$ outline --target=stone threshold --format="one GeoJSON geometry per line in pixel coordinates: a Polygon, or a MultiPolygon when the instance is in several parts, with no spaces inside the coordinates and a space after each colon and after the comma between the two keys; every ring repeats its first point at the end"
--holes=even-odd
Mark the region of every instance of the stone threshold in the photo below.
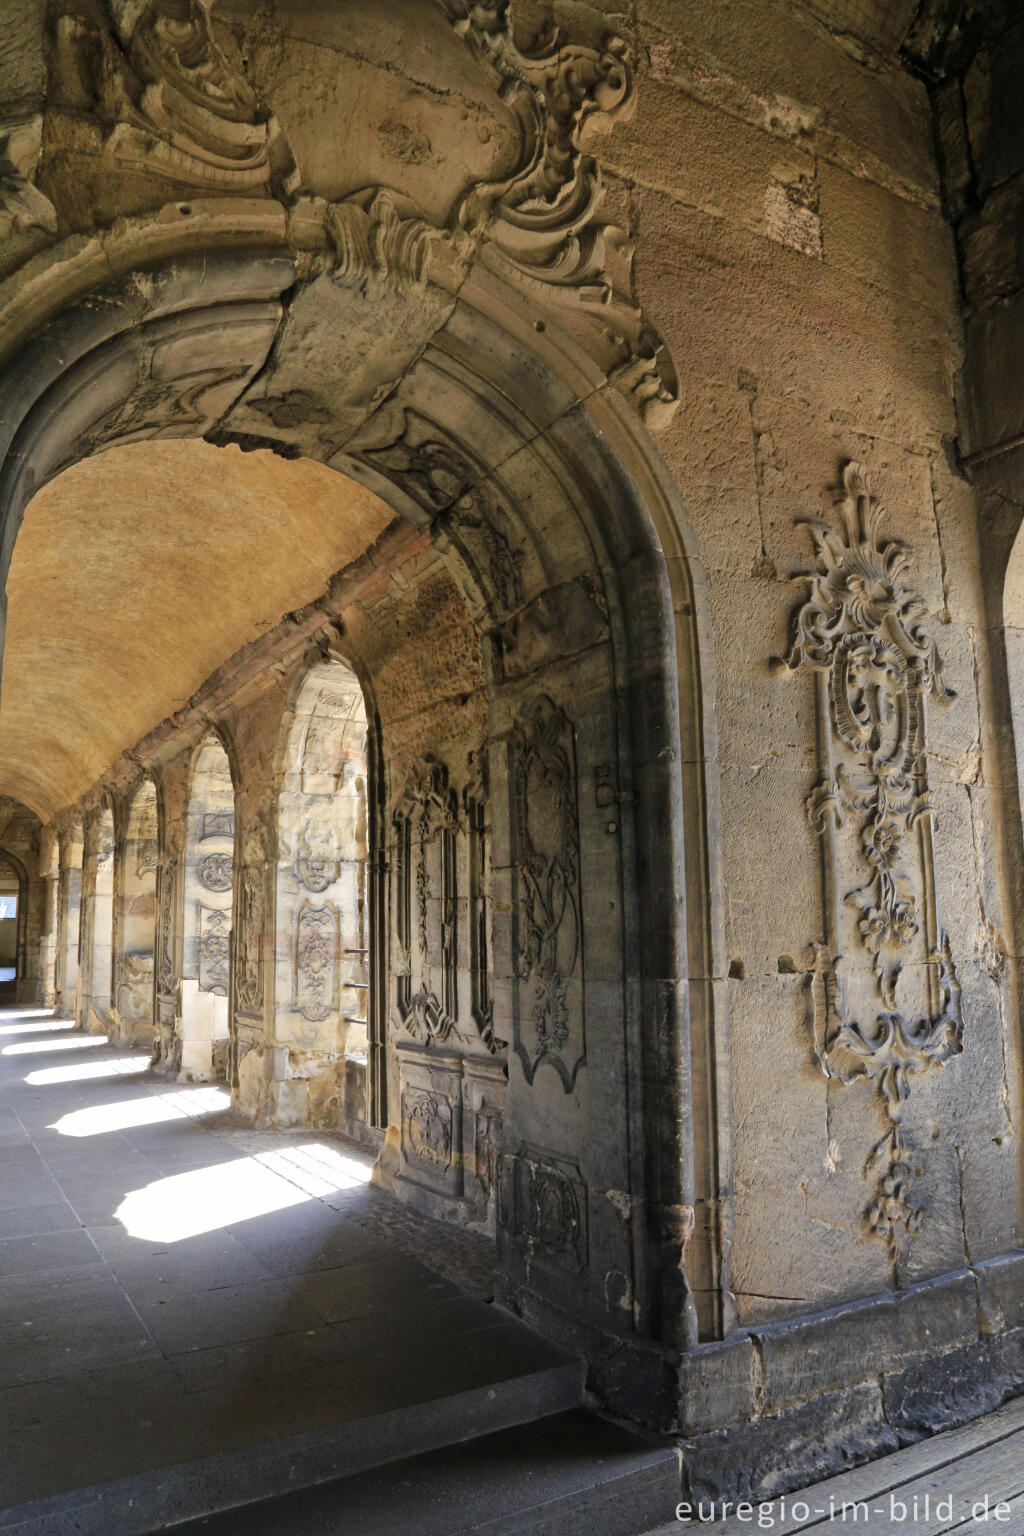
{"type": "Polygon", "coordinates": [[[7,1536],[143,1536],[196,1518],[313,1487],[352,1474],[578,1408],[583,1400],[583,1363],[566,1357],[563,1362],[520,1376],[292,1437],[285,1437],[173,1466],[155,1468],[114,1480],[18,1505],[0,1513],[0,1531],[7,1536]]]}

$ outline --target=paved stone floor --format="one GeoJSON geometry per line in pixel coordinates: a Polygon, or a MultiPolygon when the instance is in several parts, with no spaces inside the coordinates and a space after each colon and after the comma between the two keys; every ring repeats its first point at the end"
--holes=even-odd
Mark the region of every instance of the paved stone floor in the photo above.
{"type": "Polygon", "coordinates": [[[0,1015],[0,1509],[155,1468],[170,1466],[513,1378],[563,1358],[488,1301],[488,1246],[414,1216],[368,1185],[370,1159],[344,1142],[319,1133],[257,1135],[233,1120],[224,1089],[184,1087],[150,1075],[145,1053],[113,1047],[49,1015],[10,1007],[0,1015]]]}
{"type": "Polygon", "coordinates": [[[726,1518],[713,1518],[709,1504],[697,1507],[706,1520],[660,1526],[647,1536],[673,1536],[690,1531],[699,1536],[742,1536],[746,1533],[769,1530],[776,1536],[839,1536],[843,1533],[869,1533],[873,1536],[1001,1536],[1024,1536],[1024,1398],[1014,1399],[997,1411],[960,1428],[931,1438],[807,1489],[742,1511],[742,1519],[731,1508],[726,1518]]]}

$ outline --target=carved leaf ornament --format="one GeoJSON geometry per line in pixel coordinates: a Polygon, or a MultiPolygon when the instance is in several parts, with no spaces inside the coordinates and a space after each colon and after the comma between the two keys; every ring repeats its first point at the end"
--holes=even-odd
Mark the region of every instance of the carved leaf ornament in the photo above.
{"type": "Polygon", "coordinates": [[[818,560],[808,600],[795,612],[793,643],[782,670],[810,669],[816,674],[820,779],[806,802],[811,825],[822,841],[826,941],[818,945],[811,987],[815,1054],[826,1077],[847,1085],[862,1076],[876,1083],[890,1127],[868,1156],[864,1172],[877,1174],[874,1197],[866,1213],[869,1229],[886,1240],[894,1267],[903,1261],[907,1237],[918,1230],[926,1210],[912,1199],[909,1148],[903,1122],[913,1076],[944,1064],[963,1049],[961,994],[947,934],[939,927],[933,845],[935,814],[929,790],[926,721],[928,700],[946,706],[956,697],[943,681],[941,660],[925,626],[927,607],[910,585],[910,559],[903,543],[878,540],[879,504],[869,493],[863,468],[853,462],[844,469],[839,531],[819,522],[808,522],[818,560]],[[870,1023],[849,1017],[842,974],[843,908],[854,912],[857,940],[871,960],[875,995],[881,1006],[870,1023]],[[899,1009],[897,995],[904,965],[919,951],[926,979],[928,1010],[916,1019],[899,1009]],[[844,891],[843,863],[851,863],[851,848],[856,849],[856,884],[844,891]],[[840,842],[840,827],[853,828],[856,840],[840,842]],[[913,854],[919,878],[906,868],[913,854]]]}

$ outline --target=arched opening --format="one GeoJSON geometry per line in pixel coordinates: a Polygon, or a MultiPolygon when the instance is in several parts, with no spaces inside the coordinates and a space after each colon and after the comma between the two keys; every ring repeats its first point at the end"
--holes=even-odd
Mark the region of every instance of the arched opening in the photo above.
{"type": "Polygon", "coordinates": [[[226,1078],[228,1069],[230,961],[233,920],[234,792],[229,758],[220,739],[211,733],[202,743],[194,761],[187,812],[178,1067],[182,1077],[196,1081],[226,1078]]]}
{"type": "Polygon", "coordinates": [[[117,915],[116,1016],[120,1037],[138,1044],[153,1045],[155,1038],[154,980],[154,959],[156,920],[156,879],[158,860],[158,818],[155,785],[147,779],[138,786],[129,805],[124,840],[120,850],[117,915]]]}
{"type": "Polygon", "coordinates": [[[277,800],[276,933],[274,1008],[275,1043],[288,1052],[287,1074],[271,1083],[271,1111],[279,1124],[308,1123],[341,1128],[361,1140],[373,1122],[374,1086],[370,1080],[379,1058],[370,1059],[371,960],[370,927],[372,901],[369,888],[370,820],[368,721],[362,688],[354,673],[340,659],[332,658],[311,665],[285,718],[277,800]]]}
{"type": "Polygon", "coordinates": [[[24,969],[23,945],[21,941],[26,917],[27,881],[9,857],[0,853],[0,1000],[11,1002],[16,999],[19,979],[24,969]]]}
{"type": "Polygon", "coordinates": [[[83,920],[80,947],[79,1025],[92,1032],[107,1033],[114,1028],[113,993],[115,839],[113,811],[104,805],[93,816],[86,829],[83,871],[83,920]]]}
{"type": "MultiPolygon", "coordinates": [[[[717,1087],[728,1079],[718,941],[704,816],[712,693],[697,642],[707,625],[704,594],[688,563],[683,521],[668,475],[617,392],[596,387],[565,337],[541,359],[534,330],[480,290],[453,299],[445,324],[418,341],[393,388],[347,406],[351,363],[312,380],[291,339],[315,334],[333,358],[324,315],[344,312],[361,338],[425,323],[423,292],[389,280],[361,285],[328,274],[298,292],[280,335],[282,298],[298,281],[291,255],[274,249],[186,255],[145,274],[145,317],[130,328],[133,377],[126,385],[124,306],[65,311],[60,349],[40,350],[35,405],[12,411],[15,439],[0,478],[0,494],[11,507],[7,550],[27,498],[70,466],[180,448],[160,433],[213,438],[229,455],[304,472],[369,490],[386,515],[333,578],[316,615],[287,611],[262,679],[248,673],[246,698],[226,697],[237,758],[230,1081],[241,1106],[275,1116],[338,1114],[338,1056],[357,1037],[387,1055],[387,1137],[377,1176],[411,1201],[457,1224],[498,1227],[499,1295],[525,1316],[562,1334],[566,1318],[584,1320],[589,1336],[674,1348],[728,1331],[728,1122],[717,1117],[717,1087]],[[332,913],[294,876],[298,846],[277,843],[267,742],[301,637],[320,645],[330,630],[373,697],[381,744],[364,836],[385,828],[391,861],[385,885],[364,876],[362,922],[349,948],[379,956],[381,1042],[373,1041],[374,1009],[357,1007],[357,966],[330,975],[332,913]],[[301,367],[302,386],[283,404],[261,370],[275,335],[275,368],[301,367]],[[295,930],[304,900],[310,982],[299,986],[295,930]]],[[[292,809],[329,806],[320,740],[356,720],[310,706],[311,766],[292,809]]],[[[204,672],[179,691],[203,726],[204,672]]],[[[175,526],[146,520],[147,539],[164,532],[176,559],[175,526]]],[[[167,761],[168,739],[156,733],[147,766],[167,761]]],[[[359,377],[395,364],[384,357],[361,360],[359,377]]],[[[341,866],[342,842],[311,851],[341,866]]],[[[347,860],[355,889],[364,854],[347,860]]]]}
{"type": "Polygon", "coordinates": [[[58,968],[56,989],[58,996],[57,1007],[69,1017],[76,1017],[80,966],[79,958],[83,869],[83,836],[81,826],[77,824],[69,830],[60,847],[60,880],[59,909],[60,915],[57,962],[58,968]]]}

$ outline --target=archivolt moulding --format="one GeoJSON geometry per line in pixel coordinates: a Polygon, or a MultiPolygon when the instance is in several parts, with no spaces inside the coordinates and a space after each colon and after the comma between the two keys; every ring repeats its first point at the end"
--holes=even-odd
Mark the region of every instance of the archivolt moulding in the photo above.
{"type": "MultiPolygon", "coordinates": [[[[50,42],[60,94],[95,122],[99,158],[133,176],[125,217],[153,204],[140,176],[171,188],[192,187],[199,198],[272,199],[288,213],[289,240],[298,248],[329,251],[339,280],[363,283],[369,275],[402,284],[436,280],[457,288],[476,264],[536,304],[547,307],[575,332],[610,380],[628,397],[648,426],[661,426],[678,404],[675,376],[660,339],[644,318],[632,294],[632,245],[626,231],[601,218],[604,189],[593,140],[635,109],[635,73],[629,43],[611,32],[595,46],[550,34],[529,50],[516,44],[510,0],[435,0],[518,124],[521,153],[510,175],[470,187],[442,223],[432,223],[409,197],[377,184],[336,202],[319,195],[304,177],[273,110],[218,41],[211,22],[212,0],[106,0],[106,24],[67,14],[52,18],[50,42]]],[[[58,238],[58,215],[35,184],[42,121],[0,125],[0,211],[33,236],[14,265],[58,238]]]]}
{"type": "Polygon", "coordinates": [[[866,1217],[871,1230],[885,1239],[894,1268],[902,1268],[909,1236],[920,1228],[926,1207],[914,1202],[904,1117],[912,1076],[943,1064],[961,1051],[964,1027],[958,981],[947,934],[940,926],[934,858],[935,813],[928,781],[927,713],[929,701],[947,707],[956,697],[943,681],[941,659],[924,625],[927,607],[909,584],[910,560],[903,543],[878,539],[879,503],[869,493],[864,468],[849,462],[842,473],[841,534],[821,522],[808,521],[818,557],[809,597],[795,613],[792,646],[780,672],[810,668],[815,674],[820,779],[806,802],[811,826],[821,839],[826,941],[816,945],[811,987],[815,1054],[825,1076],[846,1085],[863,1076],[878,1084],[889,1128],[869,1154],[864,1171],[878,1176],[866,1217]],[[925,1010],[916,1019],[898,1007],[897,993],[904,967],[917,950],[925,980],[925,1010]],[[844,982],[844,931],[871,963],[869,987],[854,955],[844,982]],[[871,1023],[855,1019],[847,993],[853,989],[864,1007],[881,1006],[871,1023]],[[915,871],[908,856],[916,839],[915,871]]]}

